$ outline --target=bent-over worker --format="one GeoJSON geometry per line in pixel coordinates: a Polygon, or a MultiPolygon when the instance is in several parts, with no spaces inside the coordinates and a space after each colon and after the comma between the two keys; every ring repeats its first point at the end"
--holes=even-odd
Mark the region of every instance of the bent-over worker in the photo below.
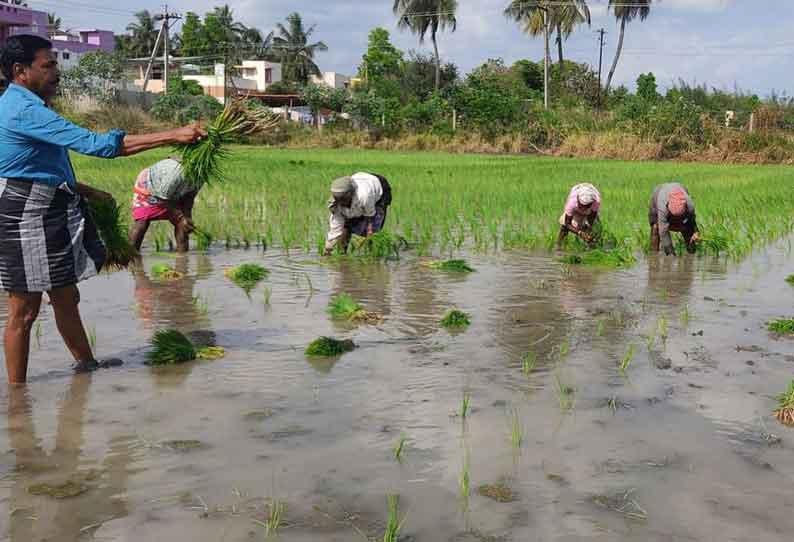
{"type": "Polygon", "coordinates": [[[682,233],[688,252],[694,253],[700,238],[698,227],[696,221],[695,206],[686,188],[676,181],[657,186],[654,191],[650,202],[649,213],[649,222],[651,229],[651,250],[656,252],[660,251],[660,243],[666,255],[670,255],[674,253],[670,231],[682,233]]]}
{"type": "Polygon", "coordinates": [[[195,186],[183,177],[180,161],[172,157],[158,162],[140,172],[135,183],[132,207],[132,212],[134,223],[130,232],[130,241],[139,251],[151,221],[167,220],[172,223],[177,246],[177,252],[187,252],[189,248],[189,236],[195,229],[192,219],[192,211],[196,195],[201,187],[195,186]]]}
{"type": "Polygon", "coordinates": [[[386,220],[387,210],[392,200],[391,186],[385,177],[375,174],[361,172],[334,180],[331,187],[332,198],[328,201],[331,214],[324,254],[329,256],[337,245],[341,246],[342,251],[346,252],[352,234],[364,237],[368,237],[382,229],[386,220]]]}
{"type": "Polygon", "coordinates": [[[581,183],[572,187],[565,204],[563,215],[559,218],[560,229],[557,242],[559,248],[570,231],[589,244],[593,241],[593,227],[598,220],[601,203],[601,196],[598,190],[591,183],[581,183]]]}

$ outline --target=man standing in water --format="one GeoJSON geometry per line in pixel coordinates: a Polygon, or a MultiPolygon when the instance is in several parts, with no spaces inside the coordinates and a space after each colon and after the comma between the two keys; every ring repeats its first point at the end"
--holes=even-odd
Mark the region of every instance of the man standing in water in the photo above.
{"type": "Polygon", "coordinates": [[[168,220],[173,224],[178,252],[187,252],[189,248],[189,236],[195,229],[192,219],[192,211],[196,195],[201,187],[196,187],[183,177],[180,162],[173,157],[158,162],[140,172],[135,184],[133,197],[132,212],[134,223],[130,233],[130,241],[139,251],[151,221],[168,220]]]}
{"type": "Polygon", "coordinates": [[[598,220],[601,203],[601,196],[598,190],[590,183],[581,183],[572,187],[565,204],[564,212],[559,221],[560,227],[557,243],[559,249],[570,231],[587,243],[591,243],[593,239],[593,227],[598,220]]]}
{"type": "Polygon", "coordinates": [[[673,245],[670,232],[681,232],[689,253],[694,253],[700,238],[695,213],[695,206],[685,187],[675,181],[657,186],[650,201],[649,214],[649,220],[651,231],[651,250],[658,253],[661,245],[666,255],[670,255],[674,253],[673,245]]]}
{"type": "Polygon", "coordinates": [[[367,237],[381,230],[384,225],[388,208],[392,200],[391,186],[385,177],[374,174],[360,172],[350,176],[337,179],[332,183],[331,189],[332,197],[329,201],[329,208],[331,212],[329,230],[326,241],[324,255],[330,255],[336,246],[340,245],[343,252],[346,252],[352,234],[367,237]]]}
{"type": "Polygon", "coordinates": [[[149,135],[130,136],[119,130],[98,134],[72,124],[48,107],[57,92],[61,75],[49,41],[36,36],[22,35],[9,38],[0,55],[0,69],[10,84],[0,99],[0,288],[8,292],[8,315],[3,336],[8,380],[11,385],[26,382],[31,331],[40,309],[43,292],[48,292],[58,329],[75,362],[74,369],[79,372],[94,370],[99,366],[92,353],[78,308],[80,296],[77,283],[97,274],[105,262],[105,251],[90,216],[86,212],[84,198],[112,198],[109,194],[77,183],[67,150],[104,158],[125,156],[166,145],[193,143],[205,135],[196,125],[149,135]]]}

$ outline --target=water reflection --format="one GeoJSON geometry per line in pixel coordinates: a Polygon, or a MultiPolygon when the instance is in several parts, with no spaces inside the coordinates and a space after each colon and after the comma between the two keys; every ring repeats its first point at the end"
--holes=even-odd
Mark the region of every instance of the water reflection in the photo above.
{"type": "Polygon", "coordinates": [[[107,521],[128,515],[127,504],[119,496],[126,491],[131,460],[132,440],[111,438],[104,460],[95,468],[86,468],[87,459],[83,456],[84,438],[84,419],[91,375],[81,375],[73,378],[59,408],[54,447],[50,453],[46,451],[45,443],[36,435],[31,399],[26,388],[9,388],[8,435],[15,458],[15,469],[9,507],[9,535],[12,542],[26,542],[51,540],[66,541],[78,540],[89,535],[107,521]]]}

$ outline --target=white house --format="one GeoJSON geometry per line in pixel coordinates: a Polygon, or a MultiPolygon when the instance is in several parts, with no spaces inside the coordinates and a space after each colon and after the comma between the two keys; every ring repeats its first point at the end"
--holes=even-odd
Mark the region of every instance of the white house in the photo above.
{"type": "Polygon", "coordinates": [[[322,84],[334,89],[344,89],[349,87],[351,82],[351,77],[335,72],[323,72],[321,76],[311,76],[311,82],[315,84],[322,84]]]}
{"type": "Polygon", "coordinates": [[[266,92],[269,86],[282,81],[282,65],[278,63],[256,60],[258,61],[243,61],[241,65],[235,66],[235,69],[242,79],[255,82],[256,87],[255,90],[259,92],[266,92]]]}

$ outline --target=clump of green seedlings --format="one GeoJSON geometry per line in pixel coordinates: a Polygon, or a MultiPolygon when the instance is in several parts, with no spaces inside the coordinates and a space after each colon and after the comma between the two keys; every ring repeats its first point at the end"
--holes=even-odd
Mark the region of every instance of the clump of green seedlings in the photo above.
{"type": "Polygon", "coordinates": [[[167,281],[183,279],[184,274],[176,270],[172,267],[163,263],[159,263],[155,264],[151,267],[151,275],[157,279],[167,281]]]}
{"type": "Polygon", "coordinates": [[[99,236],[105,248],[106,255],[104,264],[104,268],[111,270],[117,270],[127,268],[131,262],[140,256],[135,247],[130,244],[127,230],[121,217],[121,210],[117,203],[111,199],[91,198],[88,202],[88,206],[99,236]]]}
{"type": "Polygon", "coordinates": [[[778,319],[768,323],[768,327],[769,331],[779,335],[794,335],[794,319],[778,319]]]}
{"type": "Polygon", "coordinates": [[[406,442],[407,444],[407,437],[403,432],[393,450],[394,457],[399,463],[402,459],[403,454],[405,447],[406,442]]]}
{"type": "Polygon", "coordinates": [[[469,273],[476,271],[464,259],[450,259],[448,260],[443,260],[429,261],[426,265],[432,269],[448,272],[469,273]]]}
{"type": "Polygon", "coordinates": [[[333,318],[346,320],[355,323],[378,324],[382,319],[377,315],[367,311],[348,294],[343,293],[332,298],[329,303],[327,311],[333,318]]]}
{"type": "Polygon", "coordinates": [[[276,535],[283,521],[283,517],[286,507],[282,501],[275,499],[273,499],[270,505],[268,516],[264,522],[258,520],[254,520],[255,523],[265,528],[265,537],[269,538],[276,535]]]}
{"type": "Polygon", "coordinates": [[[265,267],[260,265],[251,263],[247,263],[228,269],[224,272],[225,276],[248,293],[262,280],[270,273],[265,267]]]}
{"type": "Polygon", "coordinates": [[[531,374],[534,370],[537,364],[537,354],[534,352],[527,352],[522,360],[522,370],[525,375],[531,374]]]}
{"type": "Polygon", "coordinates": [[[555,376],[555,388],[561,412],[565,413],[570,412],[574,408],[576,400],[576,389],[572,386],[570,386],[563,382],[561,375],[558,372],[555,376]]]}
{"type": "Polygon", "coordinates": [[[405,250],[409,247],[409,243],[404,237],[385,231],[380,231],[368,237],[359,239],[350,244],[350,248],[351,254],[375,259],[399,259],[401,251],[405,250]]]}
{"type": "Polygon", "coordinates": [[[459,310],[454,309],[447,312],[440,322],[443,327],[447,328],[458,329],[467,327],[471,324],[470,315],[459,310]]]}
{"type": "Polygon", "coordinates": [[[464,392],[462,399],[460,412],[460,416],[464,421],[468,416],[470,409],[471,397],[469,392],[464,392]]]}
{"type": "Polygon", "coordinates": [[[691,315],[689,310],[689,306],[687,303],[682,310],[680,312],[679,317],[681,322],[684,327],[688,326],[691,318],[691,315]]]}
{"type": "Polygon", "coordinates": [[[180,364],[198,359],[212,360],[223,357],[225,353],[223,348],[215,346],[196,347],[185,334],[173,329],[165,329],[156,331],[151,341],[151,349],[146,356],[147,364],[155,366],[180,364]]]}
{"type": "Polygon", "coordinates": [[[195,237],[196,241],[196,248],[201,251],[206,251],[212,246],[213,238],[211,234],[201,229],[196,228],[194,232],[195,237]]]}
{"type": "Polygon", "coordinates": [[[388,507],[388,518],[386,527],[383,538],[383,542],[398,542],[399,538],[399,534],[405,519],[400,520],[399,515],[399,495],[387,495],[388,507]]]}
{"type": "Polygon", "coordinates": [[[666,342],[668,335],[668,322],[666,314],[660,314],[658,321],[658,325],[659,335],[663,342],[666,342]]]}
{"type": "Polygon", "coordinates": [[[315,357],[336,357],[353,350],[357,347],[351,339],[340,340],[330,337],[323,336],[311,342],[305,349],[305,355],[315,357]]]}
{"type": "Polygon", "coordinates": [[[560,259],[561,263],[569,265],[580,265],[617,268],[630,267],[636,263],[636,259],[630,250],[623,248],[618,248],[610,250],[595,249],[575,254],[568,255],[560,259]]]}
{"type": "Polygon", "coordinates": [[[621,374],[625,376],[627,371],[632,363],[635,353],[635,346],[633,343],[629,345],[627,352],[624,355],[620,362],[619,366],[621,374]]]}
{"type": "Polygon", "coordinates": [[[794,274],[787,276],[785,280],[788,283],[794,286],[794,274]]]}
{"type": "Polygon", "coordinates": [[[774,412],[775,417],[783,424],[789,426],[794,426],[794,380],[789,383],[787,390],[776,398],[778,403],[778,407],[774,412]]]}
{"type": "Polygon", "coordinates": [[[523,442],[523,431],[519,413],[517,409],[513,409],[509,412],[510,438],[511,446],[515,449],[519,449],[523,442]]]}

